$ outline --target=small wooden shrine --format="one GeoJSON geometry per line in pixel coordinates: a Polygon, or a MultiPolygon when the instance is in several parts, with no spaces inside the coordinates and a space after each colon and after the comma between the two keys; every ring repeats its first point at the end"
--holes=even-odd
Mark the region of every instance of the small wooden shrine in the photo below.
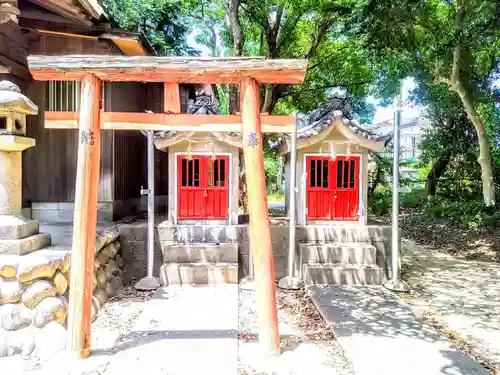
{"type": "MultiPolygon", "coordinates": [[[[297,180],[298,185],[296,211],[297,225],[317,224],[352,223],[367,224],[366,210],[368,195],[368,164],[369,152],[381,152],[391,138],[390,134],[377,134],[353,119],[353,112],[346,98],[339,94],[335,94],[310,113],[297,115],[297,180]]],[[[289,135],[285,135],[272,145],[285,159],[286,190],[290,188],[289,177],[290,165],[289,158],[291,141],[289,135]]]]}

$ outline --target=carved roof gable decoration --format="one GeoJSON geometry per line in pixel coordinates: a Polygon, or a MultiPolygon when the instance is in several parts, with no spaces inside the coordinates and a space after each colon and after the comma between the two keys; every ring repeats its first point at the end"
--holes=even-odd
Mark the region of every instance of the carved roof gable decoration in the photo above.
{"type": "MultiPolygon", "coordinates": [[[[219,103],[210,93],[203,90],[200,90],[195,92],[195,100],[190,99],[187,111],[188,114],[199,114],[218,115],[220,114],[219,103]]],[[[188,132],[172,130],[160,131],[154,133],[155,144],[158,149],[163,149],[181,141],[186,140],[193,136],[194,132],[188,132]]],[[[219,133],[213,135],[218,139],[229,143],[234,142],[233,136],[227,137],[219,133]]],[[[146,136],[148,132],[141,132],[146,136]]],[[[241,143],[241,137],[239,141],[241,143]]]]}
{"type": "MultiPolygon", "coordinates": [[[[301,142],[310,139],[335,126],[340,132],[354,143],[359,144],[374,151],[378,151],[384,148],[391,138],[391,134],[379,134],[359,124],[359,122],[353,119],[352,107],[345,96],[339,93],[335,93],[311,112],[305,114],[297,113],[297,131],[298,147],[301,148],[301,142]]],[[[290,134],[285,134],[284,137],[280,137],[276,142],[270,143],[271,148],[275,149],[279,148],[281,153],[285,153],[289,152],[289,146],[290,134]]]]}
{"type": "Polygon", "coordinates": [[[212,114],[219,115],[220,113],[219,104],[217,100],[213,98],[211,94],[202,90],[195,92],[196,98],[194,102],[190,101],[191,102],[186,113],[191,114],[212,114]]]}

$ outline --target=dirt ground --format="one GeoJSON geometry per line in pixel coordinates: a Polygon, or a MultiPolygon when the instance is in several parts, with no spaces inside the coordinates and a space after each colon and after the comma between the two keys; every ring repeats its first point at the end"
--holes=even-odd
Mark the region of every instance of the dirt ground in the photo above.
{"type": "MultiPolygon", "coordinates": [[[[402,237],[413,241],[417,244],[434,250],[461,258],[467,260],[472,260],[490,262],[500,262],[500,228],[492,228],[476,230],[466,230],[460,228],[446,219],[431,220],[418,213],[405,213],[401,215],[400,223],[402,237]]],[[[380,222],[389,223],[392,221],[390,216],[376,217],[373,219],[380,222]]]]}

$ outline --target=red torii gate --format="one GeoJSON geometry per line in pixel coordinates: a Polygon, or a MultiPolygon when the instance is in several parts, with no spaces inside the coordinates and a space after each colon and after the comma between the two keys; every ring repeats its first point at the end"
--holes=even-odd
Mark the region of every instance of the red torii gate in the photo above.
{"type": "Polygon", "coordinates": [[[259,340],[269,352],[280,353],[277,316],[272,249],[269,224],[263,154],[262,132],[295,132],[296,124],[294,116],[273,116],[260,114],[260,101],[259,84],[303,84],[307,67],[307,60],[271,60],[260,58],[218,58],[91,56],[29,56],[29,67],[34,79],[42,81],[59,80],[81,81],[80,112],[45,112],[45,128],[79,129],[79,139],[75,199],[68,322],[68,349],[78,358],[89,357],[90,351],[92,280],[97,212],[101,130],[163,130],[231,132],[242,131],[244,156],[247,171],[248,207],[250,219],[251,252],[253,256],[259,324],[259,340]],[[101,81],[138,82],[164,82],[164,113],[133,113],[101,112],[101,81]],[[241,115],[198,115],[180,114],[179,83],[210,83],[239,84],[241,96],[241,115]]]}

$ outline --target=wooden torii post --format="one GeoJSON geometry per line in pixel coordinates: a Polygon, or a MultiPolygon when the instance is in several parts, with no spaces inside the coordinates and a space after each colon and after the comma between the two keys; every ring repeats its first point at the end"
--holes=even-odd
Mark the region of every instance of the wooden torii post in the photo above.
{"type": "Polygon", "coordinates": [[[101,130],[165,130],[219,132],[243,132],[243,147],[247,175],[248,207],[250,218],[250,231],[256,287],[259,328],[259,340],[270,353],[279,353],[280,349],[278,330],[273,261],[267,201],[263,154],[263,132],[283,133],[295,130],[295,117],[264,115],[260,113],[259,84],[299,84],[304,81],[307,65],[306,60],[269,60],[261,58],[201,58],[167,57],[80,56],[30,56],[29,67],[34,79],[42,81],[61,80],[81,81],[80,112],[45,112],[45,127],[57,129],[79,129],[79,138],[74,219],[68,322],[68,349],[78,358],[89,357],[90,351],[92,280],[96,227],[100,156],[101,130]],[[164,82],[164,110],[169,113],[138,113],[102,112],[101,107],[101,81],[128,82],[164,82]],[[198,115],[180,114],[179,83],[207,83],[240,84],[241,94],[241,115],[198,115]]]}

